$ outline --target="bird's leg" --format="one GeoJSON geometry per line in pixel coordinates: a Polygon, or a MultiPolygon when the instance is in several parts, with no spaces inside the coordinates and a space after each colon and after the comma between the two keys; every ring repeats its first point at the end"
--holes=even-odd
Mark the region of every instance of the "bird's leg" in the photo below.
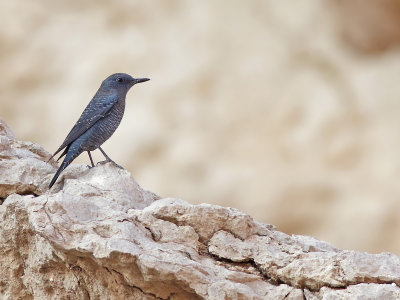
{"type": "Polygon", "coordinates": [[[91,165],[91,167],[89,165],[89,168],[93,167],[95,167],[92,157],[90,151],[87,151],[88,154],[91,162],[92,167],[91,165]]]}
{"type": "MultiPolygon", "coordinates": [[[[103,162],[110,162],[111,162],[116,166],[119,168],[123,169],[123,167],[119,165],[107,156],[107,155],[101,147],[97,148],[100,150],[105,157],[106,159],[106,161],[103,162]]],[[[104,163],[102,162],[100,162],[100,163],[104,163]]]]}

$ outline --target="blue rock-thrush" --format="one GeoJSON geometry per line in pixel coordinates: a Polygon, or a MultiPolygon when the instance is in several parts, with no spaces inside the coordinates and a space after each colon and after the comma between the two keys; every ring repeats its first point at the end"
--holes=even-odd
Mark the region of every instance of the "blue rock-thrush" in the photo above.
{"type": "Polygon", "coordinates": [[[150,80],[147,78],[134,78],[127,74],[121,73],[117,73],[110,76],[104,80],[95,95],[85,109],[77,122],[69,133],[64,141],[50,159],[62,150],[65,149],[57,160],[66,155],[64,160],[49,184],[49,189],[53,186],[62,171],[78,156],[83,152],[87,151],[93,168],[94,164],[90,152],[99,149],[105,157],[107,161],[115,163],[107,155],[100,146],[111,137],[119,125],[124,114],[126,94],[133,85],[150,80]]]}

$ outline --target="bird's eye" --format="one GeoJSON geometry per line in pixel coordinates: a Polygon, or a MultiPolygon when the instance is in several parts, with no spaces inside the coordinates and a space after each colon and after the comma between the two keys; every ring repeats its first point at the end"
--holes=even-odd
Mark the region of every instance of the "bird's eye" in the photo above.
{"type": "Polygon", "coordinates": [[[120,77],[119,77],[115,80],[118,82],[123,82],[123,79],[120,77]]]}

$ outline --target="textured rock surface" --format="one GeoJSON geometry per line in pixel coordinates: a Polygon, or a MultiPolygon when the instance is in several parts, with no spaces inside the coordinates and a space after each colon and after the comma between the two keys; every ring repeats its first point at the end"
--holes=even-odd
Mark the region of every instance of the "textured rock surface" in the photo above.
{"type": "Polygon", "coordinates": [[[5,124],[0,121],[1,160],[0,192],[4,201],[0,208],[2,222],[0,229],[0,293],[4,299],[66,299],[229,299],[356,299],[400,299],[400,259],[391,253],[372,254],[338,249],[326,243],[307,236],[290,236],[276,230],[270,225],[266,225],[235,209],[206,204],[192,205],[181,200],[170,198],[161,199],[156,195],[141,188],[126,171],[107,164],[90,169],[83,165],[74,165],[69,168],[50,192],[46,187],[56,167],[44,162],[49,154],[38,145],[17,141],[5,124]]]}

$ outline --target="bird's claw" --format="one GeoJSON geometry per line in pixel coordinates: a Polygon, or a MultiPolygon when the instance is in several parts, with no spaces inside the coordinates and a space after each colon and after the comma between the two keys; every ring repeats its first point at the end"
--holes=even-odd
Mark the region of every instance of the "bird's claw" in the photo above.
{"type": "Polygon", "coordinates": [[[114,162],[112,162],[115,166],[121,169],[124,169],[122,166],[114,162]]]}
{"type": "Polygon", "coordinates": [[[96,164],[102,164],[100,165],[104,164],[109,163],[109,162],[113,164],[117,167],[121,169],[125,169],[124,168],[115,162],[111,160],[103,160],[105,161],[101,161],[96,164]]]}

